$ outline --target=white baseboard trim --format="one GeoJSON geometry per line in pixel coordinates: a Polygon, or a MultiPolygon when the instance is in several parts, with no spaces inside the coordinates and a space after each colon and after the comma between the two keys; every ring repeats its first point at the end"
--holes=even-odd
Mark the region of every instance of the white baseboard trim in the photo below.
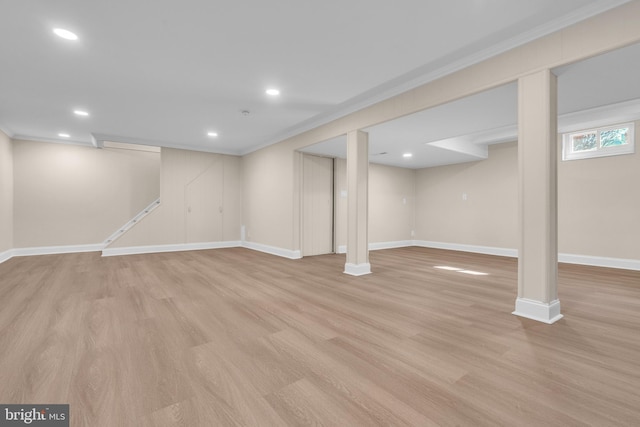
{"type": "MultiPolygon", "coordinates": [[[[102,251],[102,256],[112,256],[137,254],[196,250],[239,247],[243,247],[291,259],[301,259],[301,252],[251,242],[231,241],[224,242],[212,242],[188,244],[157,245],[119,248],[104,248],[103,244],[76,245],[23,248],[10,249],[0,253],[0,264],[16,256],[29,256],[102,251]]],[[[408,241],[383,242],[371,243],[368,249],[375,250],[413,246],[460,251],[510,257],[517,257],[517,250],[513,249],[416,240],[408,241]]],[[[559,262],[565,263],[640,271],[640,260],[603,257],[560,253],[558,257],[559,262]]],[[[346,253],[346,245],[340,245],[337,250],[338,255],[346,253]]]]}
{"type": "Polygon", "coordinates": [[[302,258],[301,251],[299,250],[292,250],[280,248],[253,242],[248,242],[244,241],[246,242],[242,242],[241,246],[250,249],[274,255],[286,258],[293,259],[298,259],[302,258]]]}
{"type": "MultiPolygon", "coordinates": [[[[413,246],[440,249],[459,251],[517,258],[518,254],[518,249],[482,246],[440,242],[416,240],[409,240],[405,241],[387,242],[369,243],[369,250],[375,250],[413,246]]],[[[627,259],[604,257],[560,253],[558,256],[558,262],[564,263],[622,269],[640,271],[640,260],[627,259]]],[[[342,254],[346,253],[346,245],[342,245],[337,248],[337,254],[342,254]]]]}
{"type": "Polygon", "coordinates": [[[413,242],[414,246],[458,251],[478,253],[492,255],[510,257],[517,257],[518,253],[517,249],[481,246],[451,243],[436,242],[430,241],[414,240],[413,242]]]}
{"type": "Polygon", "coordinates": [[[344,273],[349,275],[356,276],[360,276],[372,273],[371,272],[371,267],[370,263],[356,264],[350,263],[346,263],[344,273]]]}
{"type": "Polygon", "coordinates": [[[295,251],[251,242],[231,241],[225,241],[223,242],[209,242],[185,244],[178,244],[156,245],[118,248],[105,248],[102,252],[102,256],[115,256],[141,254],[171,252],[214,249],[226,248],[241,247],[291,259],[301,259],[300,251],[295,251]]]}
{"type": "MultiPolygon", "coordinates": [[[[369,243],[369,250],[371,251],[397,248],[414,246],[414,240],[405,240],[403,241],[397,241],[381,242],[369,243]]],[[[346,246],[345,249],[346,252],[346,246]]]]}
{"type": "Polygon", "coordinates": [[[0,253],[0,263],[2,263],[9,260],[10,259],[14,256],[14,253],[13,249],[10,249],[0,253]]]}
{"type": "Polygon", "coordinates": [[[222,242],[206,242],[198,243],[178,244],[156,245],[130,247],[114,248],[106,248],[102,250],[102,255],[103,257],[154,253],[175,252],[201,250],[227,248],[238,247],[242,246],[240,241],[224,241],[222,242]]]}
{"type": "Polygon", "coordinates": [[[32,256],[58,254],[74,253],[91,252],[97,252],[103,250],[103,246],[102,242],[97,244],[78,245],[58,246],[39,247],[19,248],[14,248],[12,251],[14,257],[21,256],[32,256]]]}
{"type": "Polygon", "coordinates": [[[613,258],[569,254],[558,254],[558,261],[564,263],[584,265],[592,266],[613,268],[640,271],[640,260],[613,258]]]}
{"type": "Polygon", "coordinates": [[[555,300],[549,303],[544,303],[537,301],[524,298],[517,298],[516,303],[515,310],[512,314],[534,320],[549,324],[553,324],[564,316],[560,313],[560,304],[559,300],[555,300]]]}
{"type": "MultiPolygon", "coordinates": [[[[398,248],[415,246],[413,240],[405,240],[403,241],[376,242],[375,242],[368,245],[370,251],[379,250],[398,248]]],[[[345,254],[347,251],[347,245],[340,245],[337,249],[337,254],[345,254]]]]}

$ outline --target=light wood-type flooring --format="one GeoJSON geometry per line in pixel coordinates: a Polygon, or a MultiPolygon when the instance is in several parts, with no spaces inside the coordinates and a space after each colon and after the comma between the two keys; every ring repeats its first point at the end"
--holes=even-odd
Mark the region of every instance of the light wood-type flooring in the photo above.
{"type": "Polygon", "coordinates": [[[564,319],[551,326],[511,315],[516,297],[517,262],[513,259],[421,248],[405,248],[371,252],[373,274],[357,278],[342,274],[344,256],[331,255],[289,260],[241,248],[105,258],[93,253],[14,258],[0,265],[0,403],[70,403],[72,426],[378,426],[499,426],[640,426],[640,272],[567,265],[560,265],[559,289],[564,319]],[[474,276],[432,268],[440,264],[487,272],[487,276],[474,276]]]}

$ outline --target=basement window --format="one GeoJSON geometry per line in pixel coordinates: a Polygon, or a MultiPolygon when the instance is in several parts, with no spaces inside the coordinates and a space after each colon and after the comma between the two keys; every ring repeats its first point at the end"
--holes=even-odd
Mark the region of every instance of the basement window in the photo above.
{"type": "Polygon", "coordinates": [[[617,125],[578,131],[563,134],[563,150],[562,157],[563,161],[608,156],[627,154],[631,154],[635,152],[634,141],[634,123],[626,123],[617,125]]]}

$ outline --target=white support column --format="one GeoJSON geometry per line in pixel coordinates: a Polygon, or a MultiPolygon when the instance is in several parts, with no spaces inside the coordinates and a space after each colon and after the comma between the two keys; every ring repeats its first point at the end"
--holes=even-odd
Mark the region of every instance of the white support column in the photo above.
{"type": "Polygon", "coordinates": [[[520,242],[518,256],[518,296],[513,314],[550,324],[562,318],[557,292],[557,262],[558,258],[557,241],[557,78],[547,69],[518,79],[518,109],[519,213],[520,242]]]}
{"type": "Polygon", "coordinates": [[[368,134],[358,130],[348,132],[347,137],[347,251],[344,273],[357,276],[371,273],[368,254],[368,134]]]}

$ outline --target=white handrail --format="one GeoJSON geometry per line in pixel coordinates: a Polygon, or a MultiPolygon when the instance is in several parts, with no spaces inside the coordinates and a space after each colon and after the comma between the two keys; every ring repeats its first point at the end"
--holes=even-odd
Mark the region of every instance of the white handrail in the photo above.
{"type": "Polygon", "coordinates": [[[103,243],[104,249],[110,245],[143,218],[151,212],[160,205],[160,199],[158,198],[140,212],[106,239],[103,243]]]}

